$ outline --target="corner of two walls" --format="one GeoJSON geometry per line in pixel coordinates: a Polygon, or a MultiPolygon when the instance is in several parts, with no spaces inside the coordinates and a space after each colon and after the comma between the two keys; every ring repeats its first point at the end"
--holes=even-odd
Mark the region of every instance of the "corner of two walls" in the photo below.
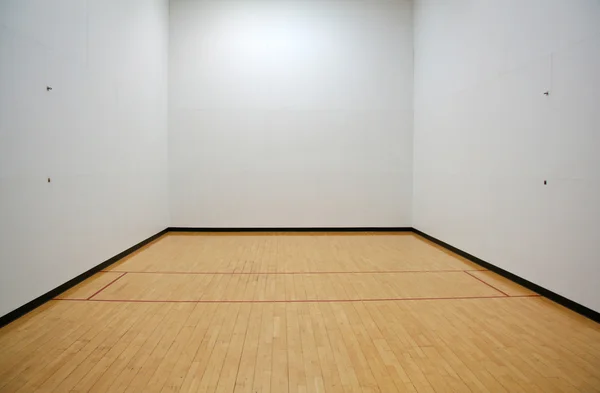
{"type": "Polygon", "coordinates": [[[598,275],[600,181],[598,177],[598,119],[600,51],[598,2],[588,0],[544,2],[547,19],[539,20],[539,0],[477,3],[420,1],[326,2],[235,2],[221,2],[72,0],[59,7],[42,0],[2,2],[0,35],[1,181],[0,314],[6,313],[168,226],[413,226],[492,263],[598,311],[600,304],[595,282],[598,275]],[[198,39],[209,29],[210,39],[198,39]]]}

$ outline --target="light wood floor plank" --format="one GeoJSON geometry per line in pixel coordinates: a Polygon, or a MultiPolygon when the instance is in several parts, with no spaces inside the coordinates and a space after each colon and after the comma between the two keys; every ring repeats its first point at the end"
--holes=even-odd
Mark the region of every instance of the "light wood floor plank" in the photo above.
{"type": "Polygon", "coordinates": [[[63,293],[56,298],[62,299],[86,299],[92,296],[113,281],[119,278],[123,273],[109,272],[101,272],[94,275],[88,279],[63,293]]]}
{"type": "Polygon", "coordinates": [[[0,330],[0,392],[375,392],[600,392],[600,325],[411,234],[310,234],[169,234],[68,291],[0,330]]]}
{"type": "Polygon", "coordinates": [[[117,374],[114,379],[106,381],[100,381],[100,386],[109,384],[108,392],[124,392],[148,359],[169,326],[169,323],[177,312],[173,304],[157,304],[152,320],[148,323],[149,329],[140,334],[140,338],[134,343],[130,352],[131,356],[127,358],[127,362],[124,368],[120,370],[115,370],[117,374]]]}
{"type": "Polygon", "coordinates": [[[253,382],[251,392],[271,392],[271,385],[273,354],[274,350],[273,348],[275,339],[274,304],[270,304],[261,304],[262,314],[260,324],[260,331],[258,339],[258,345],[255,362],[253,382]]]}
{"type": "MultiPolygon", "coordinates": [[[[119,312],[109,316],[104,324],[93,325],[87,324],[71,323],[69,327],[58,332],[54,331],[49,334],[50,339],[45,347],[37,349],[26,364],[26,368],[18,376],[18,380],[6,386],[6,391],[15,392],[19,390],[26,391],[34,391],[37,386],[56,372],[62,366],[63,362],[75,353],[81,351],[85,360],[76,365],[81,368],[89,354],[93,354],[102,343],[111,338],[114,331],[135,321],[136,315],[131,318],[126,312],[119,312]]],[[[100,347],[105,350],[110,347],[100,347]]],[[[82,304],[77,305],[81,308],[82,304]]]]}
{"type": "Polygon", "coordinates": [[[213,350],[215,346],[222,327],[226,319],[230,317],[229,313],[231,308],[235,306],[226,304],[218,307],[212,320],[208,327],[208,329],[204,336],[185,377],[182,386],[181,391],[190,392],[195,392],[198,388],[203,376],[213,350]]]}
{"type": "Polygon", "coordinates": [[[288,355],[287,332],[287,325],[288,327],[286,312],[287,304],[274,304],[273,331],[272,365],[271,380],[271,392],[281,392],[285,393],[289,392],[289,368],[288,355]]]}
{"type": "Polygon", "coordinates": [[[258,360],[258,351],[261,326],[264,304],[255,303],[252,306],[247,333],[244,342],[241,357],[240,355],[238,371],[235,380],[235,385],[233,390],[238,393],[251,393],[253,385],[255,372],[255,368],[261,366],[264,359],[258,360]]]}
{"type": "Polygon", "coordinates": [[[251,308],[251,304],[234,304],[230,309],[225,311],[229,314],[224,318],[223,325],[220,330],[218,338],[210,355],[197,392],[213,392],[216,388],[219,381],[219,377],[233,336],[237,326],[239,314],[245,315],[245,311],[251,308]]]}
{"type": "Polygon", "coordinates": [[[176,304],[170,311],[166,321],[162,324],[163,329],[157,332],[156,338],[157,340],[156,344],[152,346],[152,351],[139,360],[144,362],[139,367],[134,377],[125,389],[125,392],[144,392],[147,388],[151,379],[182,328],[194,307],[194,304],[176,304]]]}
{"type": "Polygon", "coordinates": [[[485,297],[501,297],[506,295],[462,272],[450,272],[442,273],[396,273],[306,274],[280,275],[242,274],[237,275],[221,274],[208,276],[189,274],[146,274],[130,273],[96,295],[93,300],[115,300],[172,301],[252,301],[256,298],[267,301],[346,300],[362,300],[385,299],[485,297]],[[267,286],[258,286],[258,281],[264,276],[268,283],[280,279],[285,290],[266,293],[267,286]],[[314,292],[306,293],[306,286],[315,288],[314,292]],[[260,292],[254,291],[257,286],[260,292]]]}
{"type": "Polygon", "coordinates": [[[146,304],[141,307],[135,307],[131,312],[125,323],[118,328],[112,331],[110,335],[86,358],[85,366],[81,370],[87,370],[85,374],[70,391],[89,392],[92,388],[108,370],[112,364],[122,353],[129,345],[137,335],[143,331],[144,325],[148,323],[148,318],[151,317],[153,305],[146,304]]]}

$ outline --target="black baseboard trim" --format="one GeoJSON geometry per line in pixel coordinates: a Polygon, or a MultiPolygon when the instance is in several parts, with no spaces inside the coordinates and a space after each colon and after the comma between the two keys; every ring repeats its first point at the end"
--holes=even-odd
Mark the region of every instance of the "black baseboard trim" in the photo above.
{"type": "Polygon", "coordinates": [[[408,232],[412,231],[412,227],[265,227],[229,228],[185,227],[169,227],[167,231],[174,232],[408,232]]]}
{"type": "Polygon", "coordinates": [[[101,263],[63,284],[42,295],[35,299],[16,309],[1,317],[0,318],[0,328],[19,318],[76,285],[100,271],[104,269],[123,258],[136,251],[147,244],[155,240],[169,231],[165,229],[160,232],[148,238],[111,258],[101,263]]]}
{"type": "Polygon", "coordinates": [[[596,322],[600,323],[600,313],[586,307],[501,268],[494,265],[423,232],[415,228],[407,227],[364,227],[324,228],[320,227],[310,228],[205,228],[172,227],[165,229],[92,268],[67,282],[3,316],[0,319],[0,328],[19,318],[88,278],[160,237],[169,232],[296,232],[412,232],[448,250],[539,294],[596,322]]]}
{"type": "Polygon", "coordinates": [[[545,297],[600,324],[600,313],[595,311],[545,288],[490,263],[483,260],[421,231],[417,229],[413,228],[413,232],[430,241],[439,245],[448,250],[512,281],[545,297]]]}

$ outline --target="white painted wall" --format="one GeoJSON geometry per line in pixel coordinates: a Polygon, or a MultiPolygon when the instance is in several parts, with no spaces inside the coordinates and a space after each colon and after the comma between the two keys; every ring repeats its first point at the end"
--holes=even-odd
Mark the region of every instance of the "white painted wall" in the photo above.
{"type": "Polygon", "coordinates": [[[169,9],[166,0],[5,0],[0,2],[0,316],[168,226],[414,226],[436,237],[596,310],[600,310],[597,282],[600,275],[600,203],[600,110],[600,2],[593,0],[416,1],[414,41],[416,46],[413,108],[412,9],[405,1],[275,1],[171,1],[170,43],[168,39],[169,9]],[[167,138],[167,56],[170,49],[170,133],[167,138]],[[414,117],[414,209],[413,205],[413,113],[414,117]],[[168,189],[171,195],[171,222],[168,211],[168,189]]]}
{"type": "Polygon", "coordinates": [[[596,0],[543,0],[451,1],[417,0],[415,7],[415,53],[414,226],[431,235],[595,310],[600,311],[600,175],[600,2],[596,0]]]}
{"type": "Polygon", "coordinates": [[[165,228],[168,224],[167,155],[167,109],[168,1],[161,0],[1,0],[0,5],[0,315],[3,315],[165,228]],[[46,91],[47,84],[54,88],[50,93],[46,91]]]}
{"type": "Polygon", "coordinates": [[[363,1],[247,0],[232,1],[172,0],[170,8],[169,124],[170,203],[173,226],[206,227],[262,227],[410,226],[412,189],[412,130],[413,108],[412,10],[410,2],[382,0],[363,1]]]}

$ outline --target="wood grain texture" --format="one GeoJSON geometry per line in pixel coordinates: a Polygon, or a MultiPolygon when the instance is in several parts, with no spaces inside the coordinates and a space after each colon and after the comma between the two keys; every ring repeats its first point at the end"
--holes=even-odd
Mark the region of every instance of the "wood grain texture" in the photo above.
{"type": "Polygon", "coordinates": [[[94,275],[88,279],[68,290],[55,298],[60,299],[87,299],[92,297],[104,288],[108,286],[118,279],[123,276],[123,273],[113,272],[101,272],[94,275]]]}
{"type": "Polygon", "coordinates": [[[138,272],[238,272],[252,273],[275,272],[354,272],[377,271],[427,271],[481,269],[478,265],[451,254],[439,247],[430,244],[410,233],[389,234],[385,233],[357,234],[326,233],[300,234],[287,233],[279,235],[273,234],[179,234],[169,233],[147,249],[153,252],[138,252],[111,266],[108,270],[138,272]]]}
{"type": "Polygon", "coordinates": [[[67,299],[51,301],[0,330],[0,392],[468,392],[600,392],[600,325],[591,321],[490,272],[473,265],[410,234],[332,234],[286,234],[249,235],[168,235],[114,266],[112,273],[100,273],[59,297],[67,299]],[[360,301],[390,295],[401,297],[446,297],[435,300],[360,301]],[[162,300],[158,302],[123,302],[118,299],[162,300]],[[465,294],[481,297],[469,299],[456,298],[465,294]],[[209,303],[176,301],[206,299],[209,303]],[[292,300],[317,300],[306,303],[292,300]],[[245,302],[226,303],[231,299],[245,302]]]}
{"type": "Polygon", "coordinates": [[[534,292],[515,283],[493,272],[489,271],[469,271],[468,274],[477,278],[489,284],[489,285],[510,296],[534,295],[534,292]]]}
{"type": "Polygon", "coordinates": [[[431,272],[429,273],[348,273],[296,274],[292,275],[252,274],[237,275],[229,274],[143,274],[129,273],[93,298],[96,300],[194,301],[292,301],[315,300],[363,300],[386,299],[437,298],[481,297],[503,296],[505,294],[462,272],[431,272]],[[269,287],[277,290],[269,291],[269,287]]]}

